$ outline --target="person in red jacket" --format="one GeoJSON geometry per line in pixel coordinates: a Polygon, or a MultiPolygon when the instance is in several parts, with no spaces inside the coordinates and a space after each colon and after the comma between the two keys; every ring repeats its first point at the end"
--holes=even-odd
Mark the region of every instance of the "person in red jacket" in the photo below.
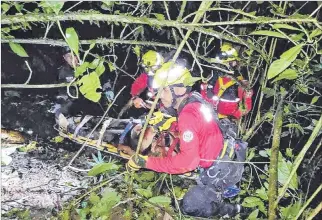
{"type": "Polygon", "coordinates": [[[144,68],[145,72],[141,73],[139,77],[134,81],[131,87],[131,94],[133,101],[133,103],[136,108],[140,108],[144,107],[144,103],[142,99],[138,96],[147,88],[149,89],[148,94],[148,95],[151,99],[153,95],[151,89],[151,85],[155,71],[164,63],[164,59],[162,55],[156,51],[150,50],[144,54],[142,58],[142,67],[144,68]]]}
{"type": "MultiPolygon", "coordinates": [[[[250,89],[246,89],[249,83],[240,76],[236,78],[228,75],[226,76],[220,76],[216,79],[213,77],[210,82],[201,84],[201,94],[203,98],[212,104],[218,112],[220,118],[231,116],[238,119],[247,114],[251,110],[252,106],[252,99],[253,91],[250,89]]],[[[237,51],[233,48],[231,44],[224,43],[221,48],[221,52],[215,58],[220,62],[224,64],[228,64],[230,68],[236,70],[239,64],[239,59],[237,51]]]]}
{"type": "MultiPolygon", "coordinates": [[[[178,153],[173,156],[161,158],[139,155],[131,157],[127,164],[127,169],[137,170],[144,168],[160,172],[172,174],[182,174],[194,170],[198,168],[200,172],[200,178],[197,185],[191,188],[184,197],[181,204],[183,213],[194,216],[209,217],[217,214],[223,216],[227,215],[232,216],[236,214],[240,211],[240,205],[235,205],[223,202],[222,196],[224,190],[240,181],[243,170],[243,163],[227,163],[216,161],[219,157],[223,148],[223,135],[220,129],[217,117],[209,103],[203,100],[200,94],[195,92],[191,93],[191,87],[194,80],[189,70],[184,67],[167,61],[160,69],[156,71],[153,82],[153,88],[157,89],[164,86],[161,92],[160,100],[165,107],[172,107],[177,110],[178,118],[178,130],[180,138],[180,144],[178,153]]],[[[246,154],[245,146],[243,146],[236,153],[237,159],[241,161],[245,160],[246,154]]],[[[226,161],[231,159],[225,155],[222,159],[226,161]]]]}

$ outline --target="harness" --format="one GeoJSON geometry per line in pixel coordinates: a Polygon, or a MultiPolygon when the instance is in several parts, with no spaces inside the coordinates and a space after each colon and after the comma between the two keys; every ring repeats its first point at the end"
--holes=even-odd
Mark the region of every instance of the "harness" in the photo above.
{"type": "MultiPolygon", "coordinates": [[[[236,100],[230,100],[222,98],[223,94],[225,93],[227,89],[237,84],[237,80],[232,79],[225,83],[224,81],[224,77],[219,77],[216,81],[210,82],[210,84],[205,83],[201,85],[201,92],[208,100],[208,101],[212,103],[214,109],[217,110],[217,105],[218,107],[219,100],[221,100],[225,102],[238,102],[240,101],[240,97],[235,99],[236,100]],[[214,94],[214,90],[216,86],[218,90],[216,95],[214,94]]],[[[218,113],[218,117],[221,118],[226,118],[227,116],[218,113]]],[[[243,80],[243,76],[238,76],[237,79],[239,81],[243,80]]]]}

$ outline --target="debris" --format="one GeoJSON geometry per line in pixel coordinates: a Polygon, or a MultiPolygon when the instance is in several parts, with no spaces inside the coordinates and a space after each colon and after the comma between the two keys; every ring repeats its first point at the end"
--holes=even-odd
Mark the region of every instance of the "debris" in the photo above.
{"type": "Polygon", "coordinates": [[[3,145],[1,145],[1,165],[9,165],[12,161],[12,157],[8,156],[11,154],[15,152],[17,147],[3,147],[3,145]]]}
{"type": "Polygon", "coordinates": [[[19,151],[22,152],[29,152],[36,149],[37,143],[36,141],[33,141],[26,146],[18,148],[19,151]]]}
{"type": "Polygon", "coordinates": [[[25,141],[25,139],[20,132],[16,131],[3,129],[1,127],[1,139],[2,143],[12,143],[10,144],[19,143],[24,143],[25,141]]]}
{"type": "Polygon", "coordinates": [[[56,143],[60,143],[64,141],[64,137],[60,136],[57,136],[53,138],[52,137],[51,141],[56,143]]]}

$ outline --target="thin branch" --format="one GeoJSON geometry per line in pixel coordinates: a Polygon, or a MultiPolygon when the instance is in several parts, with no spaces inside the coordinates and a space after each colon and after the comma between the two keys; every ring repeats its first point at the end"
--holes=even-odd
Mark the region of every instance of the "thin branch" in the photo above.
{"type": "Polygon", "coordinates": [[[307,218],[307,220],[311,220],[318,214],[319,214],[322,209],[322,202],[320,202],[320,203],[311,213],[307,218]]]}
{"type": "Polygon", "coordinates": [[[312,12],[309,17],[311,17],[315,14],[321,9],[322,5],[322,4],[320,4],[315,11],[312,12]]]}
{"type": "Polygon", "coordinates": [[[27,85],[30,81],[32,74],[33,71],[32,70],[29,65],[28,61],[25,61],[27,68],[28,68],[30,73],[29,72],[29,76],[27,80],[24,84],[27,85]]]}
{"type": "Polygon", "coordinates": [[[101,123],[105,118],[110,109],[113,105],[117,98],[125,88],[125,85],[117,94],[114,99],[112,103],[110,104],[109,105],[107,109],[104,113],[100,120],[88,135],[87,134],[86,140],[83,144],[81,148],[79,150],[74,156],[70,162],[68,163],[67,168],[70,166],[80,153],[83,150],[87,143],[89,139],[89,138],[101,123]]]}
{"type": "Polygon", "coordinates": [[[291,172],[280,193],[278,198],[275,202],[275,207],[277,207],[278,203],[280,200],[284,195],[293,177],[301,163],[306,153],[318,135],[322,127],[322,113],[318,122],[317,122],[315,127],[313,130],[311,135],[299,154],[298,155],[295,160],[293,164],[291,172]]]}
{"type": "MultiPolygon", "coordinates": [[[[200,32],[209,35],[213,36],[219,39],[223,39],[229,41],[244,45],[260,53],[264,57],[266,58],[265,54],[251,43],[243,40],[244,39],[227,36],[219,32],[206,28],[201,28],[204,27],[214,26],[231,25],[260,24],[285,23],[299,22],[306,23],[313,23],[320,26],[317,20],[312,18],[306,19],[301,18],[273,19],[262,19],[264,18],[250,20],[234,21],[219,22],[201,23],[203,24],[197,23],[192,24],[190,23],[184,23],[176,21],[172,21],[166,20],[160,21],[156,19],[143,17],[139,17],[120,15],[109,15],[105,14],[95,13],[90,14],[81,12],[82,13],[68,13],[63,15],[47,14],[41,14],[13,15],[3,16],[1,22],[3,24],[10,24],[24,22],[36,22],[57,21],[61,21],[72,20],[76,21],[80,20],[89,21],[97,21],[120,22],[126,24],[142,24],[156,26],[162,26],[179,28],[183,28],[192,31],[200,32]]],[[[243,13],[250,15],[248,13],[242,12],[243,13]]]]}
{"type": "Polygon", "coordinates": [[[31,89],[44,88],[42,89],[51,88],[55,88],[66,87],[70,84],[68,83],[62,83],[60,84],[47,84],[37,85],[33,85],[27,84],[29,85],[23,84],[1,84],[1,88],[9,88],[26,89],[31,89]]]}
{"type": "Polygon", "coordinates": [[[322,184],[321,184],[312,195],[306,202],[302,207],[295,218],[293,219],[296,220],[301,216],[301,215],[306,208],[312,201],[321,190],[322,188],[322,184]]]}

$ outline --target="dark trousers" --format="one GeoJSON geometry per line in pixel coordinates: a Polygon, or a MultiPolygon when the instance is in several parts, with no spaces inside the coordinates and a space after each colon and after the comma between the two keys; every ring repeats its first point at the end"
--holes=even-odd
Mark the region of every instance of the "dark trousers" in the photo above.
{"type": "MultiPolygon", "coordinates": [[[[232,216],[236,214],[236,205],[231,204],[223,202],[222,193],[227,187],[232,186],[236,184],[241,180],[244,169],[244,163],[238,163],[216,162],[212,166],[207,169],[203,170],[200,174],[199,180],[197,182],[198,184],[190,189],[183,198],[182,204],[181,208],[184,214],[193,216],[206,217],[211,217],[215,215],[223,216],[226,215],[232,216]]],[[[243,161],[245,160],[247,144],[241,147],[238,152],[236,152],[237,161],[243,161]]],[[[227,155],[222,158],[223,161],[229,161],[231,160],[227,155]]]]}

